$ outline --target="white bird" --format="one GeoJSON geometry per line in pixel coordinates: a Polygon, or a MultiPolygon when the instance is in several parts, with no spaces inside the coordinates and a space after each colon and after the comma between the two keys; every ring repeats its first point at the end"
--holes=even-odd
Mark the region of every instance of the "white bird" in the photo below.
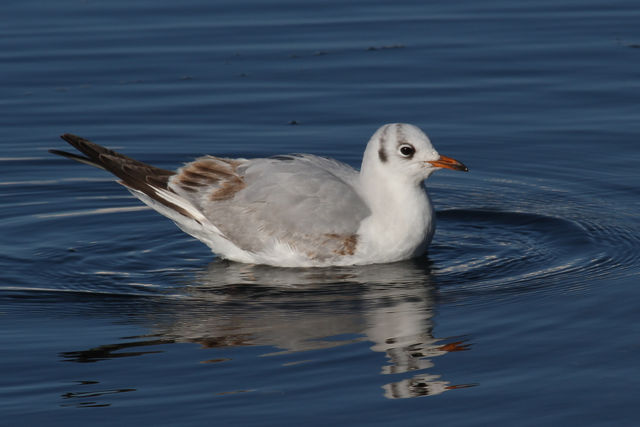
{"type": "Polygon", "coordinates": [[[417,127],[407,124],[387,124],[378,129],[368,142],[359,172],[348,165],[335,160],[308,154],[299,154],[253,159],[235,159],[204,156],[184,165],[175,172],[148,165],[74,135],[65,134],[61,137],[87,157],[56,150],[50,152],[107,170],[119,178],[119,182],[143,202],[175,222],[179,228],[206,244],[220,257],[239,262],[289,267],[371,264],[393,262],[419,256],[425,253],[435,231],[434,211],[423,181],[440,168],[469,171],[461,162],[437,153],[428,137],[417,127]]]}

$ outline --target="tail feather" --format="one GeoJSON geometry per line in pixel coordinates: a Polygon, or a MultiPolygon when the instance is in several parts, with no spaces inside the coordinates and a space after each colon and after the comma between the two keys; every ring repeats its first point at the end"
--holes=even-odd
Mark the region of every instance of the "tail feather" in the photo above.
{"type": "Polygon", "coordinates": [[[67,158],[99,168],[104,169],[104,167],[94,162],[89,158],[60,150],[50,149],[49,152],[53,154],[59,155],[67,158]]]}
{"type": "Polygon", "coordinates": [[[69,158],[76,161],[107,170],[119,178],[121,184],[129,188],[143,193],[152,199],[166,206],[187,217],[200,222],[189,210],[193,210],[192,206],[181,206],[175,203],[176,200],[170,201],[166,196],[168,192],[173,192],[168,186],[169,179],[173,176],[175,172],[155,167],[144,163],[107,148],[91,142],[83,138],[67,133],[60,137],[87,157],[58,150],[49,150],[54,154],[69,158]]]}

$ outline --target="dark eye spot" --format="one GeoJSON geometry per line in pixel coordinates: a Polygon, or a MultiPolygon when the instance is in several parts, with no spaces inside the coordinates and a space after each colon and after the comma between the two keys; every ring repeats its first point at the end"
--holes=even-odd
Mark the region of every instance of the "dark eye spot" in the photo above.
{"type": "Polygon", "coordinates": [[[378,152],[379,158],[382,163],[385,163],[387,160],[387,155],[384,149],[384,148],[381,147],[378,152]]]}
{"type": "Polygon", "coordinates": [[[413,146],[409,145],[402,145],[400,148],[400,152],[402,156],[409,158],[413,156],[415,152],[415,148],[413,146]]]}

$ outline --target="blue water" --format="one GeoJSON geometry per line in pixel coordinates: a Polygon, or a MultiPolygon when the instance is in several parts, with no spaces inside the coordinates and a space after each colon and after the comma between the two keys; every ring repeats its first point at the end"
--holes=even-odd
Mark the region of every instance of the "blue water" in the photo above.
{"type": "Polygon", "coordinates": [[[4,1],[0,42],[0,424],[5,425],[501,425],[638,425],[640,302],[640,177],[640,8],[635,1],[430,2],[124,1],[4,1]],[[67,149],[57,135],[70,131],[162,168],[173,169],[201,154],[254,157],[301,151],[333,157],[358,167],[366,141],[380,124],[399,121],[416,124],[427,132],[440,152],[468,164],[470,174],[441,171],[427,181],[438,213],[438,229],[427,258],[387,265],[320,269],[283,269],[227,263],[133,198],[106,173],[48,154],[47,149],[67,149]]]}

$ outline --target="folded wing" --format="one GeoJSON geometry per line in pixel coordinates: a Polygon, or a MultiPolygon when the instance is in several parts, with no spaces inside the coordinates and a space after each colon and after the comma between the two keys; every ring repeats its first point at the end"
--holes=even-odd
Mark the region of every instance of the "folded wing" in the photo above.
{"type": "Polygon", "coordinates": [[[360,222],[371,213],[357,193],[357,172],[352,168],[337,161],[310,155],[290,155],[263,159],[226,159],[207,156],[186,165],[170,178],[169,188],[195,206],[229,239],[241,248],[256,253],[269,251],[274,245],[285,244],[311,258],[320,260],[339,256],[352,255],[357,245],[357,232],[360,222]]]}

